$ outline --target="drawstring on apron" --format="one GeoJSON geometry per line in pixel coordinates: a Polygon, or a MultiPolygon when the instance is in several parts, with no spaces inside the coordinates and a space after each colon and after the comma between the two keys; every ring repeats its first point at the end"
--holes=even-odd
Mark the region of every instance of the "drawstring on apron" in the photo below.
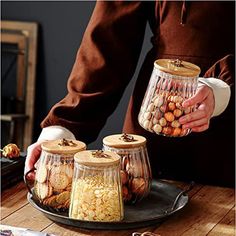
{"type": "Polygon", "coordinates": [[[180,23],[183,27],[186,23],[187,12],[186,5],[186,0],[183,0],[181,12],[181,21],[180,23]]]}

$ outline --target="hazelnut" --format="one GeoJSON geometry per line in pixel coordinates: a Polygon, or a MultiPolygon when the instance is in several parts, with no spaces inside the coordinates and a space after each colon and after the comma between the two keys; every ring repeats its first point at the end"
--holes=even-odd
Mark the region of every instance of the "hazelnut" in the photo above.
{"type": "Polygon", "coordinates": [[[150,112],[154,110],[154,103],[150,103],[147,108],[147,111],[151,111],[150,112]]]}
{"type": "Polygon", "coordinates": [[[177,128],[179,127],[175,128],[174,129],[172,135],[175,136],[179,136],[181,133],[181,128],[177,128]]]}
{"type": "Polygon", "coordinates": [[[169,102],[168,106],[169,110],[173,111],[174,109],[175,111],[176,105],[175,107],[175,103],[171,102],[169,102]]]}
{"type": "Polygon", "coordinates": [[[122,185],[125,185],[128,181],[128,175],[124,170],[120,170],[120,173],[122,185]]]}
{"type": "Polygon", "coordinates": [[[174,96],[173,98],[173,102],[178,103],[182,103],[183,102],[183,98],[180,96],[174,96]]]}
{"type": "Polygon", "coordinates": [[[176,128],[180,127],[181,124],[176,120],[175,120],[171,122],[171,126],[174,128],[176,128]]]}
{"type": "Polygon", "coordinates": [[[167,122],[165,118],[163,117],[159,120],[159,124],[163,127],[166,126],[167,122]]]}
{"type": "Polygon", "coordinates": [[[154,114],[154,116],[158,121],[162,116],[162,114],[160,110],[158,109],[157,109],[154,114]]]}
{"type": "Polygon", "coordinates": [[[173,114],[174,113],[168,112],[164,114],[165,119],[169,122],[172,122],[175,118],[173,114]]]}
{"type": "Polygon", "coordinates": [[[181,116],[183,112],[181,112],[183,111],[179,109],[175,109],[173,112],[174,116],[178,118],[179,117],[181,116]]]}
{"type": "Polygon", "coordinates": [[[161,96],[157,96],[157,97],[154,101],[154,105],[157,107],[161,107],[163,103],[163,97],[161,96]]]}
{"type": "Polygon", "coordinates": [[[143,126],[145,129],[149,129],[151,122],[148,120],[144,120],[143,125],[143,126]]]}
{"type": "Polygon", "coordinates": [[[144,179],[142,178],[134,178],[131,183],[131,189],[132,193],[134,193],[138,195],[143,195],[145,193],[146,189],[146,183],[144,179]]]}
{"type": "Polygon", "coordinates": [[[162,133],[166,135],[170,135],[172,132],[172,128],[170,127],[163,127],[162,132],[162,133]]]}
{"type": "Polygon", "coordinates": [[[162,126],[158,124],[155,124],[153,128],[153,129],[155,133],[160,133],[162,130],[162,126]]]}
{"type": "Polygon", "coordinates": [[[183,109],[182,104],[183,103],[176,103],[175,105],[177,106],[175,107],[181,110],[183,109]]]}
{"type": "Polygon", "coordinates": [[[145,112],[143,116],[145,120],[146,119],[147,120],[151,118],[151,112],[145,112]]]}
{"type": "Polygon", "coordinates": [[[158,123],[158,119],[157,119],[154,117],[152,121],[153,125],[157,124],[158,123]]]}
{"type": "Polygon", "coordinates": [[[159,108],[161,112],[165,113],[167,109],[167,105],[165,105],[167,104],[163,105],[159,108]]]}

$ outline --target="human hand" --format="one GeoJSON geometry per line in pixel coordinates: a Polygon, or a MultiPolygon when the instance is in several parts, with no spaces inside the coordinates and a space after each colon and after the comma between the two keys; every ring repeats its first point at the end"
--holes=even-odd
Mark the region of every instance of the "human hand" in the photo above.
{"type": "Polygon", "coordinates": [[[210,119],[213,113],[215,105],[214,95],[212,90],[209,86],[205,85],[198,87],[196,94],[192,97],[183,102],[183,104],[182,104],[184,108],[190,107],[196,105],[197,109],[193,112],[185,115],[179,119],[179,122],[183,125],[182,129],[191,128],[193,132],[201,132],[207,130],[209,127],[210,119]]]}
{"type": "MultiPolygon", "coordinates": [[[[30,170],[33,169],[35,164],[39,158],[41,153],[41,143],[45,141],[46,140],[41,140],[31,145],[27,148],[27,154],[25,164],[24,173],[26,173],[30,170]]],[[[35,174],[36,173],[32,172],[28,174],[27,177],[28,180],[34,180],[35,178],[35,174]]]]}

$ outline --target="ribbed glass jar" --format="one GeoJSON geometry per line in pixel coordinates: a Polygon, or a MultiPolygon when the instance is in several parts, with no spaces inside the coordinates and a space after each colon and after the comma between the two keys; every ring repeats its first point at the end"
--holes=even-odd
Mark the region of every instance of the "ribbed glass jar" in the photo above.
{"type": "Polygon", "coordinates": [[[151,171],[148,154],[146,146],[146,138],[142,136],[138,135],[122,134],[116,134],[108,136],[103,139],[103,149],[111,151],[116,153],[121,156],[121,162],[120,171],[121,175],[122,187],[123,199],[125,204],[133,204],[141,200],[149,194],[150,190],[151,183],[152,177],[151,171]]]}
{"type": "Polygon", "coordinates": [[[177,60],[160,59],[160,60],[155,61],[153,70],[142,104],[138,118],[139,124],[148,131],[161,135],[173,137],[177,137],[184,136],[190,133],[192,129],[183,129],[179,121],[179,118],[189,113],[193,112],[196,108],[195,106],[186,108],[183,108],[182,103],[187,99],[191,97],[196,93],[198,78],[200,72],[200,68],[193,64],[188,62],[177,60]]]}
{"type": "Polygon", "coordinates": [[[108,222],[115,221],[120,221],[123,219],[124,215],[121,187],[121,182],[119,169],[120,165],[120,158],[117,154],[107,151],[84,151],[76,154],[74,158],[75,160],[75,165],[70,206],[69,217],[71,218],[88,221],[108,222]]]}
{"type": "Polygon", "coordinates": [[[74,168],[74,154],[82,150],[86,150],[86,145],[82,142],[75,140],[68,140],[64,139],[62,140],[57,140],[44,142],[41,146],[42,150],[40,158],[36,165],[37,166],[36,171],[33,194],[39,200],[41,204],[51,209],[58,210],[68,210],[69,208],[71,188],[74,168]]]}

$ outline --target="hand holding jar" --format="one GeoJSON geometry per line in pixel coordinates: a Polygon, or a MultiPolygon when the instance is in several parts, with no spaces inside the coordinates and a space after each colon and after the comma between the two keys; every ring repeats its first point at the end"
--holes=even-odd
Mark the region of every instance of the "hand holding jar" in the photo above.
{"type": "Polygon", "coordinates": [[[183,128],[184,129],[190,128],[193,132],[201,132],[207,130],[209,127],[210,119],[213,113],[215,105],[214,95],[212,90],[209,86],[205,85],[202,85],[197,89],[196,94],[192,97],[183,102],[183,107],[185,108],[193,106],[197,106],[196,110],[195,111],[180,118],[179,121],[183,128]]]}
{"type": "MultiPolygon", "coordinates": [[[[162,135],[172,137],[176,137],[185,136],[190,133],[193,126],[188,126],[185,122],[189,122],[196,117],[196,119],[203,118],[203,112],[199,111],[192,116],[190,114],[196,110],[195,100],[189,100],[188,104],[185,101],[192,97],[194,98],[198,83],[198,77],[200,73],[200,68],[192,63],[178,60],[160,59],[155,62],[153,71],[140,111],[138,119],[140,125],[145,129],[151,132],[162,135]]],[[[198,125],[204,125],[203,120],[198,125]]],[[[197,96],[197,101],[200,101],[199,96],[197,96]]]]}

